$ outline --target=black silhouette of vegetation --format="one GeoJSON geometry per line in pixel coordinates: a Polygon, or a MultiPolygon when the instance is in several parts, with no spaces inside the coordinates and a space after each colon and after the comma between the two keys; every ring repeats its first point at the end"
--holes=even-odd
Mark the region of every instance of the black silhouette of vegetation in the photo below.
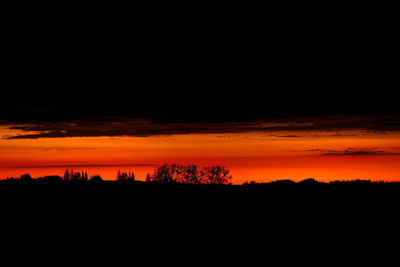
{"type": "Polygon", "coordinates": [[[70,183],[81,184],[87,182],[99,182],[103,181],[102,177],[98,175],[94,175],[89,178],[87,172],[75,172],[66,170],[63,177],[56,175],[52,175],[35,178],[32,178],[30,174],[24,174],[19,177],[9,177],[0,181],[0,183],[7,184],[7,183],[18,184],[63,184],[70,183]]]}
{"type": "Polygon", "coordinates": [[[345,194],[363,195],[380,196],[386,197],[382,192],[390,192],[400,193],[400,182],[376,182],[369,180],[355,180],[324,182],[320,182],[314,179],[310,178],[297,182],[290,180],[277,180],[265,183],[258,183],[254,181],[246,182],[242,184],[232,184],[232,177],[229,173],[229,170],[223,167],[209,167],[199,168],[195,165],[187,165],[165,164],[155,169],[153,174],[146,174],[145,181],[135,180],[135,176],[133,172],[124,173],[119,171],[116,180],[104,180],[100,175],[93,175],[88,178],[87,172],[76,172],[72,170],[66,170],[64,177],[53,175],[33,178],[28,174],[24,174],[19,177],[10,177],[6,179],[0,180],[0,188],[5,185],[10,184],[40,184],[46,185],[67,184],[79,185],[90,184],[102,185],[106,188],[115,186],[136,192],[175,192],[179,193],[192,192],[224,192],[247,193],[258,195],[273,196],[285,196],[291,198],[295,196],[305,197],[309,195],[324,197],[324,193],[333,197],[339,197],[345,194]]]}
{"type": "Polygon", "coordinates": [[[221,167],[208,167],[200,168],[194,165],[164,164],[145,176],[144,181],[135,179],[132,172],[123,173],[118,171],[116,179],[104,180],[98,175],[89,176],[87,172],[68,170],[63,177],[54,175],[34,178],[27,174],[0,180],[0,198],[3,204],[17,203],[16,208],[34,203],[35,207],[42,205],[52,206],[48,214],[62,206],[85,215],[95,209],[102,215],[104,209],[108,209],[112,215],[115,210],[128,217],[132,215],[139,220],[141,212],[150,218],[156,216],[155,224],[162,229],[162,223],[172,216],[183,219],[179,223],[190,223],[184,215],[191,211],[195,219],[200,214],[208,219],[203,223],[212,224],[216,216],[222,217],[229,213],[232,217],[229,223],[239,218],[248,218],[248,215],[265,217],[273,221],[277,219],[274,215],[290,214],[290,221],[295,222],[305,217],[318,219],[322,211],[330,218],[336,216],[343,217],[363,209],[367,215],[374,206],[379,211],[384,207],[391,207],[389,211],[395,213],[398,208],[400,192],[400,182],[376,182],[368,180],[358,180],[323,182],[310,178],[301,181],[279,180],[263,183],[252,181],[234,185],[228,169],[221,167]]]}
{"type": "Polygon", "coordinates": [[[218,166],[205,167],[200,169],[195,165],[187,165],[165,164],[155,169],[153,175],[146,177],[146,181],[150,182],[163,183],[170,183],[193,184],[222,184],[227,185],[231,184],[232,176],[233,175],[229,175],[230,170],[224,167],[218,166]]]}
{"type": "Polygon", "coordinates": [[[92,182],[97,182],[95,183],[103,182],[103,180],[101,176],[99,175],[93,175],[95,176],[91,176],[89,181],[92,182]]]}
{"type": "Polygon", "coordinates": [[[305,179],[301,181],[297,182],[290,180],[277,180],[265,183],[258,183],[254,181],[246,182],[242,184],[232,184],[232,176],[227,168],[219,166],[204,167],[200,168],[196,165],[191,164],[187,165],[165,164],[154,169],[153,174],[147,173],[144,181],[136,180],[135,175],[133,171],[125,172],[118,171],[115,181],[104,180],[100,175],[93,175],[89,177],[87,171],[82,171],[66,170],[63,177],[54,175],[32,178],[30,174],[23,174],[18,177],[10,177],[0,180],[0,186],[8,184],[73,184],[77,185],[86,184],[95,184],[108,186],[119,185],[130,190],[137,192],[159,191],[183,192],[230,192],[259,194],[279,196],[292,194],[305,196],[311,192],[313,194],[318,193],[320,198],[326,193],[337,197],[344,193],[364,194],[379,195],[379,192],[396,192],[400,193],[400,182],[376,182],[369,180],[352,180],[342,181],[320,182],[312,178],[305,179]]]}
{"type": "Polygon", "coordinates": [[[117,177],[117,181],[121,182],[124,181],[128,181],[130,182],[135,181],[135,177],[134,172],[127,172],[129,173],[123,172],[121,173],[120,169],[119,171],[118,169],[117,177]]]}
{"type": "Polygon", "coordinates": [[[22,174],[20,178],[19,178],[21,182],[29,182],[33,179],[32,178],[30,174],[23,174],[23,176],[22,174]]]}
{"type": "MultiPolygon", "coordinates": [[[[200,168],[192,164],[188,165],[164,164],[155,169],[152,175],[148,173],[145,179],[145,183],[174,184],[199,184],[222,185],[228,185],[232,184],[232,175],[229,174],[230,170],[221,166],[213,166],[200,168]]],[[[104,180],[101,177],[97,175],[89,177],[87,171],[77,171],[66,169],[63,177],[57,176],[47,176],[34,179],[28,174],[24,174],[19,177],[20,178],[10,177],[0,181],[7,182],[13,181],[21,183],[40,182],[44,183],[48,181],[54,182],[75,183],[82,183],[90,181],[100,182],[104,180]]],[[[116,182],[136,182],[134,171],[125,172],[117,171],[116,182]]]]}
{"type": "Polygon", "coordinates": [[[151,176],[149,172],[146,176],[145,181],[146,182],[148,183],[151,182],[151,176]]]}
{"type": "Polygon", "coordinates": [[[88,181],[88,176],[87,172],[74,172],[74,170],[69,171],[68,169],[67,169],[64,174],[64,181],[88,181]]]}

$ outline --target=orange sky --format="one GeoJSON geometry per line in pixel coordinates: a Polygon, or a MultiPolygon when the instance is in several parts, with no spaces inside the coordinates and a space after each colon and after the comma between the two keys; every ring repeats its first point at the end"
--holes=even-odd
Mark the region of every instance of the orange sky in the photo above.
{"type": "MultiPolygon", "coordinates": [[[[23,139],[0,139],[0,178],[30,172],[34,177],[51,174],[63,174],[65,167],[38,167],[45,166],[74,165],[122,165],[139,164],[157,165],[165,163],[193,163],[201,166],[217,164],[230,168],[236,184],[248,181],[266,182],[279,179],[290,179],[296,181],[311,177],[321,181],[356,179],[387,180],[400,180],[400,154],[400,133],[377,133],[350,131],[348,132],[260,132],[233,134],[201,134],[143,137],[86,137],[23,139]],[[349,155],[344,151],[381,151],[376,155],[349,155]],[[335,155],[320,155],[334,152],[335,155]],[[36,166],[29,169],[25,166],[36,166]]],[[[107,167],[73,167],[74,171],[87,170],[89,175],[100,174],[106,179],[114,179],[118,169],[135,172],[137,179],[143,180],[147,172],[152,172],[153,166],[131,166],[127,167],[109,166],[107,167]]],[[[0,127],[0,136],[17,134],[18,130],[10,130],[6,127],[0,127]]]]}

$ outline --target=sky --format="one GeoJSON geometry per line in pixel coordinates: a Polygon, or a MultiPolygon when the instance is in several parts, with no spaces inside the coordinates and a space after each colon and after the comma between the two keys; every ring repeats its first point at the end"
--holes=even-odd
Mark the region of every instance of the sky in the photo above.
{"type": "Polygon", "coordinates": [[[308,16],[287,8],[270,16],[252,16],[244,21],[235,15],[229,18],[225,8],[208,17],[194,14],[181,20],[177,17],[160,20],[161,15],[154,12],[133,18],[121,16],[114,21],[90,20],[85,12],[71,20],[68,14],[59,14],[50,20],[35,18],[26,23],[27,14],[19,11],[5,30],[4,68],[0,104],[0,179],[28,172],[35,176],[54,174],[62,175],[66,168],[102,175],[106,179],[115,179],[118,169],[135,172],[138,180],[142,179],[158,165],[166,163],[209,165],[222,165],[230,169],[235,183],[249,181],[266,182],[279,179],[299,180],[311,177],[322,181],[354,179],[400,180],[400,110],[396,91],[399,87],[396,70],[392,64],[398,62],[398,40],[394,37],[389,16],[378,21],[360,11],[360,7],[348,7],[345,12],[308,16]]]}
{"type": "MultiPolygon", "coordinates": [[[[391,181],[399,181],[400,145],[400,133],[396,131],[379,131],[371,129],[339,128],[345,122],[341,121],[333,123],[337,129],[326,128],[318,129],[312,122],[284,123],[255,123],[250,127],[247,123],[241,130],[238,125],[230,123],[224,127],[207,124],[185,126],[190,129],[202,126],[200,133],[177,133],[173,128],[159,135],[150,133],[154,129],[158,129],[158,125],[149,127],[145,135],[141,132],[135,136],[136,126],[130,126],[130,122],[119,121],[121,133],[113,132],[112,136],[105,136],[108,127],[107,123],[97,123],[105,128],[90,125],[81,130],[76,123],[65,127],[61,136],[55,136],[50,130],[30,131],[34,129],[9,129],[19,127],[2,126],[0,132],[3,137],[0,141],[0,173],[3,177],[23,174],[27,172],[37,176],[53,174],[62,175],[66,168],[78,171],[88,171],[89,175],[100,174],[105,179],[114,180],[118,170],[135,172],[137,180],[141,180],[157,166],[165,163],[196,164],[200,166],[221,165],[229,168],[234,178],[232,182],[240,184],[247,181],[266,182],[283,179],[298,181],[311,177],[321,181],[364,179],[391,181]],[[89,136],[76,136],[73,129],[77,127],[78,132],[89,136]],[[284,131],[283,128],[294,129],[284,131]],[[128,128],[133,127],[131,133],[128,128]]],[[[184,126],[169,125],[172,128],[184,126]]]]}

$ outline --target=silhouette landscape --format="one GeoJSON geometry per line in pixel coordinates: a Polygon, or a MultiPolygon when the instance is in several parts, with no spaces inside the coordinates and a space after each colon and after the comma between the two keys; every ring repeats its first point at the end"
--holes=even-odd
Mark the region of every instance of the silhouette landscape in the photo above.
{"type": "Polygon", "coordinates": [[[36,186],[65,186],[66,189],[70,185],[84,188],[90,185],[101,187],[107,190],[107,187],[114,187],[129,191],[130,189],[133,193],[144,192],[168,192],[181,193],[196,192],[201,193],[220,192],[263,194],[276,196],[280,194],[297,193],[301,192],[303,193],[312,194],[324,192],[337,193],[351,192],[355,198],[358,194],[380,194],[386,192],[400,194],[400,182],[394,182],[363,180],[338,180],[327,182],[322,182],[309,178],[296,182],[286,179],[260,183],[255,181],[245,182],[241,184],[232,184],[232,175],[230,175],[230,170],[222,166],[213,166],[200,168],[196,165],[192,164],[186,165],[168,164],[164,164],[154,169],[153,173],[148,173],[144,181],[136,180],[134,171],[124,172],[118,170],[115,180],[105,180],[99,175],[88,176],[87,171],[83,171],[65,170],[64,176],[52,175],[34,178],[29,174],[24,174],[18,177],[10,177],[0,180],[0,189],[6,190],[11,186],[16,189],[20,186],[33,186],[32,188],[41,189],[36,186]]]}
{"type": "Polygon", "coordinates": [[[286,6],[282,10],[254,8],[245,17],[242,7],[231,13],[230,5],[216,6],[197,13],[198,7],[182,12],[174,5],[174,13],[160,7],[159,11],[128,13],[132,9],[120,10],[110,17],[110,11],[96,12],[94,4],[85,9],[83,5],[70,11],[64,6],[50,12],[20,11],[9,18],[3,34],[4,44],[0,120],[0,195],[2,208],[14,205],[14,214],[22,207],[36,219],[35,210],[39,207],[49,205],[46,215],[50,216],[58,210],[76,211],[83,216],[97,209],[100,223],[105,217],[112,218],[116,209],[122,214],[136,214],[144,205],[150,213],[163,214],[153,224],[154,229],[169,229],[162,226],[174,213],[184,220],[175,224],[190,227],[198,214],[210,219],[202,222],[218,229],[226,229],[217,223],[225,212],[245,218],[248,210],[253,216],[265,215],[272,220],[277,219],[272,209],[298,215],[288,221],[298,221],[306,215],[324,213],[328,215],[338,206],[350,212],[388,207],[388,203],[398,205],[400,174],[400,113],[398,97],[394,94],[400,80],[392,62],[398,62],[397,24],[391,21],[376,19],[375,12],[364,12],[361,5],[334,10],[333,5],[316,12],[308,6],[302,10],[286,6]],[[192,220],[185,218],[186,214],[193,214],[192,220]],[[173,206],[177,212],[168,213],[173,206]]]}
{"type": "Polygon", "coordinates": [[[398,8],[379,7],[379,3],[283,2],[262,5],[213,1],[211,6],[201,2],[146,2],[149,6],[96,1],[92,3],[14,2],[19,6],[13,9],[4,8],[2,34],[0,113],[0,220],[3,262],[58,265],[91,265],[121,266],[130,264],[186,266],[201,265],[286,265],[291,266],[364,265],[384,266],[390,255],[397,255],[400,197],[400,114],[398,65],[399,61],[398,8]]]}

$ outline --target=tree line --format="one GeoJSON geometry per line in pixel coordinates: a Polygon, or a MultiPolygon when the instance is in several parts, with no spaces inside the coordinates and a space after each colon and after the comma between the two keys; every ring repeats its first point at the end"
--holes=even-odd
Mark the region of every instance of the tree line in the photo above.
{"type": "Polygon", "coordinates": [[[222,166],[208,166],[200,168],[196,165],[192,164],[186,165],[169,164],[165,164],[155,169],[152,175],[147,174],[146,178],[146,182],[161,183],[172,183],[195,184],[232,184],[232,175],[230,175],[230,170],[222,166]]]}
{"type": "Polygon", "coordinates": [[[117,181],[135,181],[135,176],[134,172],[130,172],[130,170],[127,174],[127,172],[122,172],[119,170],[118,169],[117,177],[117,181]]]}
{"type": "MultiPolygon", "coordinates": [[[[208,166],[200,168],[196,165],[192,164],[187,165],[169,164],[164,164],[154,169],[152,174],[148,173],[144,182],[153,183],[160,183],[202,184],[232,184],[232,175],[230,175],[230,170],[221,166],[208,166]]],[[[28,174],[24,174],[19,177],[20,178],[10,177],[5,180],[17,180],[23,182],[29,182],[33,180],[57,182],[70,182],[103,181],[102,177],[98,175],[91,176],[89,177],[87,171],[77,171],[66,169],[62,177],[56,175],[41,177],[34,179],[28,174]]],[[[116,181],[121,182],[132,182],[136,181],[134,171],[124,172],[118,171],[116,177],[116,181]]]]}
{"type": "Polygon", "coordinates": [[[88,176],[87,172],[74,172],[74,170],[70,170],[70,171],[67,169],[64,174],[64,181],[88,181],[88,176]]]}

